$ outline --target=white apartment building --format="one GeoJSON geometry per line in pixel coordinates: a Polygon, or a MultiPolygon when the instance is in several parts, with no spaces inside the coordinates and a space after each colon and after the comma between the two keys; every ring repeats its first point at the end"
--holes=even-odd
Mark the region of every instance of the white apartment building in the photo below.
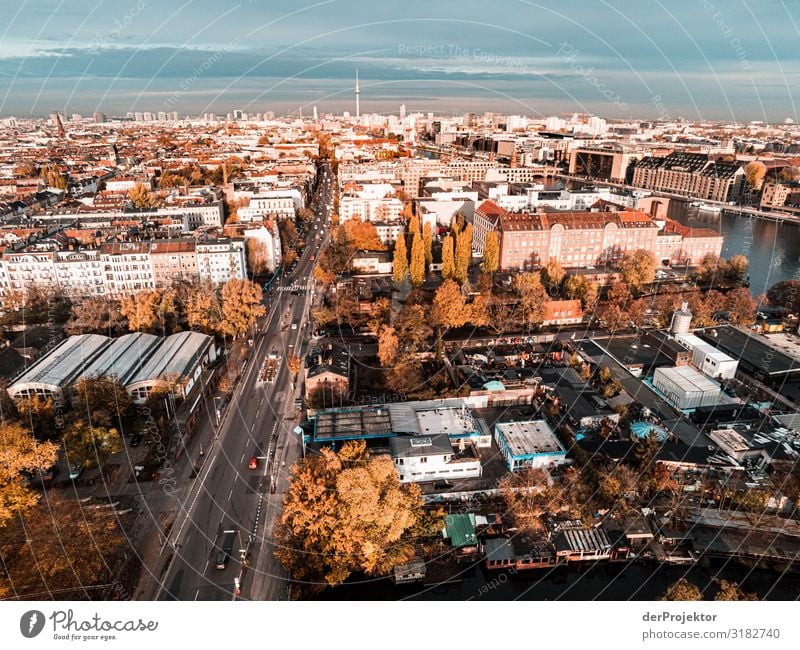
{"type": "Polygon", "coordinates": [[[198,241],[196,247],[196,256],[200,280],[210,280],[215,283],[223,283],[233,278],[246,279],[246,263],[244,239],[218,239],[213,241],[203,242],[198,241]]]}
{"type": "Polygon", "coordinates": [[[266,217],[278,219],[293,219],[298,211],[304,207],[303,195],[297,189],[288,188],[257,193],[237,192],[237,198],[249,198],[249,204],[245,207],[239,208],[237,212],[240,222],[246,223],[266,217]]]}
{"type": "Polygon", "coordinates": [[[100,251],[101,257],[104,264],[105,281],[108,293],[115,296],[133,293],[144,290],[153,290],[156,285],[150,254],[150,243],[124,242],[101,245],[100,251]]]}
{"type": "Polygon", "coordinates": [[[394,197],[374,198],[365,198],[353,196],[342,196],[339,205],[339,218],[341,223],[356,217],[363,221],[391,221],[400,219],[403,208],[403,202],[394,197]]]}
{"type": "Polygon", "coordinates": [[[57,284],[66,295],[80,297],[105,295],[107,290],[104,269],[105,264],[101,258],[99,249],[68,251],[60,251],[55,254],[54,267],[57,284]]]}

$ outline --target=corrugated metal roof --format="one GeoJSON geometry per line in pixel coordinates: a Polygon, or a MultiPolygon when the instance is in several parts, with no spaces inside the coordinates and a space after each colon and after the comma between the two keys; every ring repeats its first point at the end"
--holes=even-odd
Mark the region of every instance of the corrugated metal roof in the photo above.
{"type": "Polygon", "coordinates": [[[55,348],[35,362],[11,387],[11,392],[22,389],[24,384],[39,384],[60,388],[75,381],[87,364],[91,363],[102,350],[109,345],[112,340],[108,337],[95,334],[86,334],[69,337],[55,348]]]}

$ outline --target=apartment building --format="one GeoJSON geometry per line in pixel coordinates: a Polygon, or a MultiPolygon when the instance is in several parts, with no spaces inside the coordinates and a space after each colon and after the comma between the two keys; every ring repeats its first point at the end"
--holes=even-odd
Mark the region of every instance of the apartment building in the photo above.
{"type": "Polygon", "coordinates": [[[202,242],[198,241],[196,245],[196,256],[200,281],[209,280],[215,283],[223,283],[235,278],[240,279],[246,278],[246,262],[244,240],[238,239],[229,239],[225,238],[202,242]]]}
{"type": "Polygon", "coordinates": [[[197,277],[198,271],[196,248],[194,240],[166,240],[153,242],[150,246],[150,256],[152,263],[153,273],[156,286],[167,287],[178,281],[191,279],[197,277]]]}
{"type": "Polygon", "coordinates": [[[155,289],[155,278],[150,256],[150,244],[145,242],[123,242],[117,243],[103,244],[100,248],[101,259],[104,263],[105,282],[109,293],[116,296],[129,294],[145,290],[155,289]]]}
{"type": "Polygon", "coordinates": [[[654,157],[644,158],[638,162],[634,170],[632,184],[637,187],[654,191],[677,194],[701,199],[725,202],[739,200],[744,190],[746,177],[743,166],[736,162],[710,159],[707,154],[683,152],[674,152],[665,157],[654,157]]]}

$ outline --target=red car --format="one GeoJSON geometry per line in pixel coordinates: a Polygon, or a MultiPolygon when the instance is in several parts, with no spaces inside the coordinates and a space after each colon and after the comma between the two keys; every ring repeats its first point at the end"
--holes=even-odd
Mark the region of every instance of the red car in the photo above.
{"type": "Polygon", "coordinates": [[[258,457],[254,456],[250,458],[248,466],[250,470],[253,470],[258,468],[258,457]]]}

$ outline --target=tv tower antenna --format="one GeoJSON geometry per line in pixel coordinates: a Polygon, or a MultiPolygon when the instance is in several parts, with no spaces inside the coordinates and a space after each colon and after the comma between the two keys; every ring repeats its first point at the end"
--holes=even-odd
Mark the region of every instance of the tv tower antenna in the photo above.
{"type": "Polygon", "coordinates": [[[356,68],[355,92],[356,106],[356,118],[359,119],[360,117],[360,90],[358,74],[358,68],[356,68]]]}

